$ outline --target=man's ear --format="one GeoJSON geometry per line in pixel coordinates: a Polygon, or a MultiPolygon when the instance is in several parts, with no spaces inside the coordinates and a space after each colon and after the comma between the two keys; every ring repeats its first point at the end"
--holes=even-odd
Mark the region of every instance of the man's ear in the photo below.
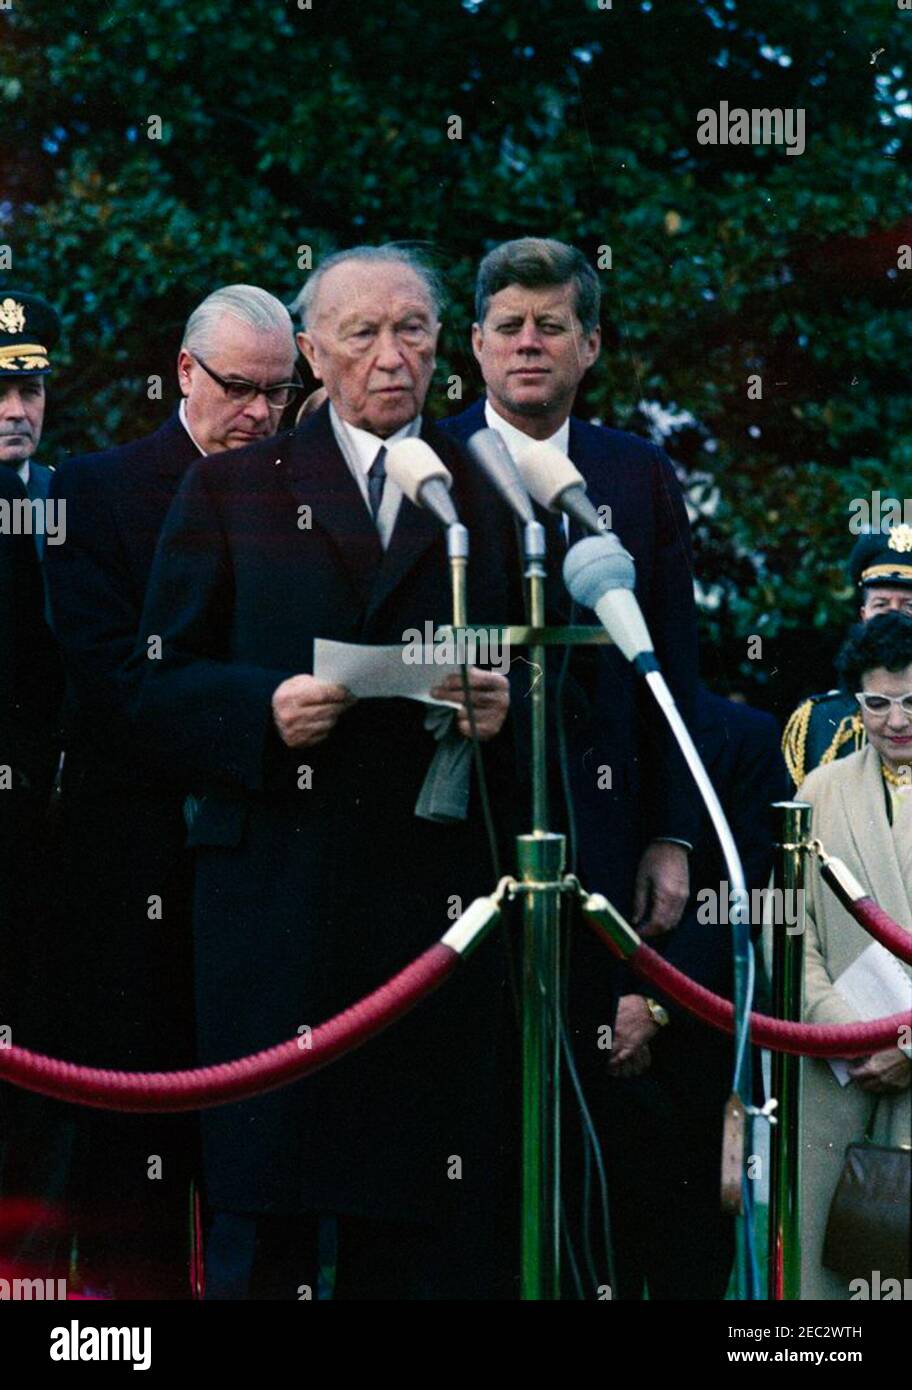
{"type": "Polygon", "coordinates": [[[473,353],[477,361],[481,363],[481,355],[483,344],[483,331],[482,326],[476,322],[472,324],[471,335],[471,341],[473,353]]]}
{"type": "Polygon", "coordinates": [[[307,362],[316,380],[322,380],[322,374],[317,365],[317,351],[312,338],[306,331],[300,330],[295,335],[296,342],[301,353],[307,362]]]}
{"type": "Polygon", "coordinates": [[[600,326],[596,326],[591,333],[585,336],[583,351],[583,359],[587,369],[593,365],[599,356],[601,348],[601,333],[600,326]]]}
{"type": "Polygon", "coordinates": [[[191,355],[183,346],[179,352],[177,362],[178,379],[180,391],[184,397],[189,396],[192,382],[192,371],[195,364],[191,355]]]}

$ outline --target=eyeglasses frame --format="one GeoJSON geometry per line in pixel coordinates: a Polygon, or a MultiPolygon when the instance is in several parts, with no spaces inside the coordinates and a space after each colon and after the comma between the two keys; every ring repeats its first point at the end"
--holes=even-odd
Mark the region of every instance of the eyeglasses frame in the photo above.
{"type": "Polygon", "coordinates": [[[304,389],[304,383],[298,379],[288,382],[277,383],[267,388],[243,379],[222,377],[201,358],[192,352],[190,356],[201,366],[208,376],[217,383],[227,396],[229,386],[244,386],[250,389],[251,394],[242,402],[238,399],[237,404],[248,404],[259,395],[264,395],[268,405],[280,410],[287,408],[293,401],[296,393],[304,389]],[[280,405],[269,400],[269,391],[282,390],[290,392],[289,398],[280,405]]]}

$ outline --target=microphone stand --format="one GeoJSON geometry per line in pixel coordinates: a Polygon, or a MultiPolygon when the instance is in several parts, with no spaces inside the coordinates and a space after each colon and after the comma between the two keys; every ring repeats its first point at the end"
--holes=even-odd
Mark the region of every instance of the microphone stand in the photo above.
{"type": "MultiPolygon", "coordinates": [[[[532,832],[515,838],[519,878],[510,884],[509,895],[523,899],[522,1013],[522,1123],[521,1298],[525,1301],[555,1301],[560,1299],[560,1160],[561,968],[560,935],[562,895],[580,892],[576,879],[565,875],[566,836],[548,830],[546,649],[551,646],[612,643],[603,626],[547,627],[545,601],[545,534],[538,521],[524,523],[524,569],[530,622],[528,626],[473,626],[472,632],[486,631],[511,647],[528,647],[534,676],[530,694],[532,709],[532,832]]],[[[464,579],[457,585],[457,566],[448,543],[453,579],[454,614],[453,635],[458,638],[457,612],[464,618],[464,579]]]]}
{"type": "MultiPolygon", "coordinates": [[[[520,1296],[523,1301],[555,1301],[560,1299],[561,1213],[560,1193],[561,1059],[561,923],[562,895],[587,897],[576,877],[565,873],[567,836],[548,830],[546,650],[551,646],[614,645],[604,626],[546,626],[545,598],[544,531],[534,520],[524,526],[524,577],[527,587],[529,624],[525,626],[474,625],[473,633],[485,632],[511,647],[529,647],[534,678],[530,693],[532,704],[532,832],[516,837],[518,880],[506,881],[507,896],[523,900],[522,1002],[522,1163],[520,1296]]],[[[453,637],[466,628],[466,562],[469,544],[461,526],[448,527],[448,542],[453,594],[453,637]]],[[[650,681],[662,710],[683,742],[690,766],[705,797],[709,781],[669,695],[650,681]]],[[[755,1297],[746,1282],[744,1213],[737,1222],[738,1297],[755,1297]]],[[[711,786],[709,792],[724,826],[723,843],[733,883],[743,883],[736,851],[711,786]]],[[[748,1058],[739,1055],[738,1080],[743,1083],[748,1058]]],[[[744,962],[738,962],[738,997],[743,993],[744,962]]],[[[743,1130],[735,1164],[743,1172],[743,1130]]],[[[740,1019],[739,1032],[746,1052],[746,1019],[740,1019]]],[[[736,1093],[747,1094],[746,1087],[736,1086],[736,1093]]]]}
{"type": "Polygon", "coordinates": [[[522,1014],[522,1152],[521,1297],[525,1300],[560,1299],[560,1062],[561,959],[560,954],[561,893],[566,859],[566,837],[548,831],[547,742],[547,692],[545,676],[545,603],[544,528],[537,522],[528,522],[524,530],[525,571],[530,622],[530,662],[535,676],[532,688],[532,833],[517,837],[517,865],[523,889],[522,1014]]]}
{"type": "Polygon", "coordinates": [[[469,534],[467,528],[459,522],[453,522],[446,527],[447,550],[451,581],[453,624],[454,629],[464,628],[468,625],[467,612],[467,570],[469,551],[469,534]]]}

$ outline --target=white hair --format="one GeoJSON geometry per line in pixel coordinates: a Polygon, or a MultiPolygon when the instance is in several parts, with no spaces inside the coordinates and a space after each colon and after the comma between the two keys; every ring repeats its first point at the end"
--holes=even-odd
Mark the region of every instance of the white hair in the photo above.
{"type": "Polygon", "coordinates": [[[235,284],[218,289],[201,302],[188,318],[183,336],[182,347],[195,355],[207,355],[212,352],[218,325],[225,315],[247,325],[259,333],[283,333],[287,336],[289,348],[294,351],[293,325],[289,312],[280,300],[261,288],[245,284],[235,284]]]}
{"type": "Polygon", "coordinates": [[[435,317],[439,318],[443,302],[442,284],[435,270],[411,248],[390,243],[379,246],[360,246],[337,252],[326,258],[310,276],[299,293],[289,307],[290,312],[299,314],[301,327],[306,330],[311,320],[320,285],[325,274],[335,266],[348,262],[399,263],[411,269],[420,279],[435,317]]]}

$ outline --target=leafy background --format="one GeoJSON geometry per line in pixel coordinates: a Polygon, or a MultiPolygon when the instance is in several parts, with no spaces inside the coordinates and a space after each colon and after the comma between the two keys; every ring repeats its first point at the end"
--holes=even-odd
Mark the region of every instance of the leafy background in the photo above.
{"type": "Polygon", "coordinates": [[[258,282],[289,301],[302,284],[298,247],[321,254],[359,241],[404,240],[423,246],[445,274],[451,296],[431,413],[453,411],[446,378],[458,373],[469,401],[480,385],[467,345],[474,266],[495,241],[530,232],[569,239],[591,255],[610,244],[613,268],[603,271],[605,352],[581,393],[578,413],[645,434],[659,432],[680,468],[693,511],[706,677],[782,714],[802,694],[830,683],[829,663],[855,604],[845,576],[851,498],[912,495],[910,408],[910,272],[897,269],[899,245],[912,243],[911,13],[891,0],[616,0],[609,11],[593,0],[477,0],[261,2],[164,0],[141,10],[134,0],[15,0],[0,15],[0,241],[12,246],[13,265],[0,284],[40,290],[59,306],[67,333],[42,455],[48,461],[154,429],[169,408],[174,357],[187,311],[220,283],[258,282]],[[780,148],[698,145],[697,112],[724,99],[732,106],[804,108],[808,147],[798,158],[780,148]],[[168,381],[163,402],[148,400],[147,378],[156,373],[168,381]],[[763,400],[748,400],[747,375],[761,374],[763,400]],[[747,660],[747,637],[763,636],[762,659],[747,660]],[[163,139],[147,138],[149,116],[161,116],[163,139]],[[447,138],[450,116],[461,116],[462,139],[447,138]]]}

